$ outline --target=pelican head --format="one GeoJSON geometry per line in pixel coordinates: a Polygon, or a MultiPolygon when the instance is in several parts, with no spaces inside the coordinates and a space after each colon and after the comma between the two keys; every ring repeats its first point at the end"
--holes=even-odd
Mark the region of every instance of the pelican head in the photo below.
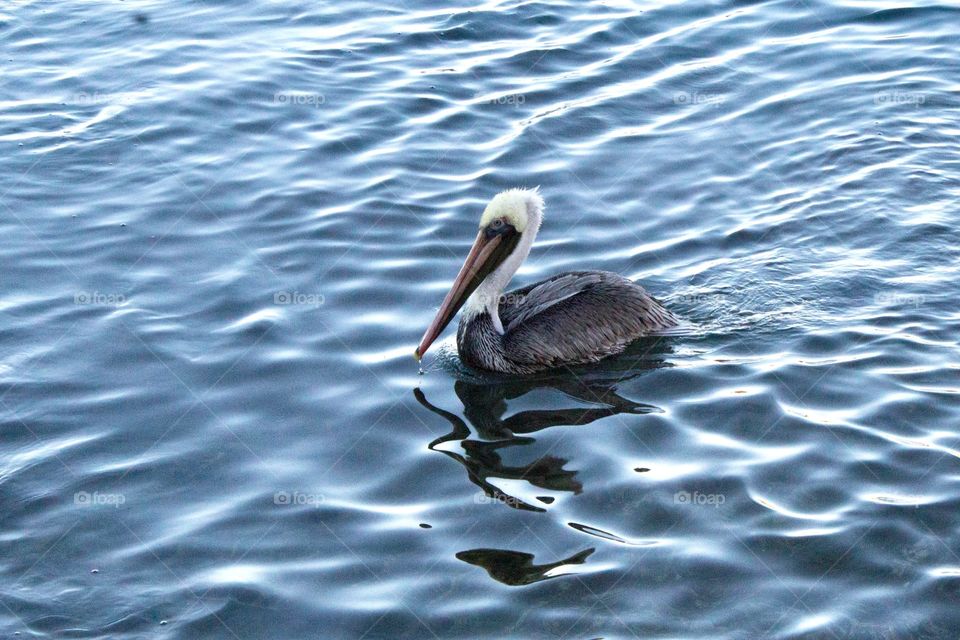
{"type": "Polygon", "coordinates": [[[419,360],[460,309],[466,304],[465,314],[474,315],[488,311],[498,332],[503,333],[498,311],[499,299],[504,288],[528,254],[541,223],[544,204],[538,188],[530,189],[511,189],[497,194],[486,207],[480,219],[479,230],[473,245],[451,287],[415,352],[415,357],[419,360]]]}

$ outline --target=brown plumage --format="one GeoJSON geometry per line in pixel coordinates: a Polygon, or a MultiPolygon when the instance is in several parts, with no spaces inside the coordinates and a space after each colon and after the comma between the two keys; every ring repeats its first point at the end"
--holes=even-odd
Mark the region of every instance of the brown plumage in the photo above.
{"type": "Polygon", "coordinates": [[[499,307],[499,315],[505,331],[502,335],[496,332],[489,313],[461,317],[457,338],[458,352],[465,363],[478,368],[514,374],[527,374],[556,367],[594,362],[621,352],[636,339],[677,325],[678,319],[639,285],[615,273],[602,271],[585,271],[564,273],[503,295],[499,307]]]}
{"type": "Polygon", "coordinates": [[[635,339],[677,326],[679,320],[639,285],[617,274],[603,271],[583,271],[563,273],[504,295],[503,290],[530,251],[542,219],[544,204],[538,191],[515,189],[498,194],[485,209],[475,241],[460,271],[414,354],[419,360],[460,308],[464,308],[457,336],[458,350],[464,362],[474,367],[512,374],[527,374],[557,367],[589,363],[620,353],[635,339]]]}

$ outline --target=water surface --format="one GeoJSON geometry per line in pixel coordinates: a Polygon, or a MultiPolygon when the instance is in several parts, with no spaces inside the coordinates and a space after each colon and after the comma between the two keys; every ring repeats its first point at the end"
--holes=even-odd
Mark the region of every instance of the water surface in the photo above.
{"type": "Polygon", "coordinates": [[[955,638],[960,627],[960,351],[957,344],[960,73],[955,6],[887,2],[555,3],[43,1],[12,1],[0,8],[0,248],[0,632],[38,638],[955,638]],[[410,355],[469,247],[483,204],[500,189],[539,184],[547,200],[546,221],[517,287],[566,269],[608,269],[638,280],[697,328],[688,335],[645,342],[599,366],[515,381],[471,372],[459,365],[449,340],[428,357],[423,377],[410,355]]]}

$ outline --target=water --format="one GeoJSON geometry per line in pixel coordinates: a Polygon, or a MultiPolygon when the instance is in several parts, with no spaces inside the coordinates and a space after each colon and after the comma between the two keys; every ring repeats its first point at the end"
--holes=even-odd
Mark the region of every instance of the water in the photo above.
{"type": "Polygon", "coordinates": [[[4,637],[161,638],[955,638],[960,630],[960,498],[958,250],[960,73],[955,6],[908,7],[891,2],[583,3],[44,2],[10,1],[0,9],[0,256],[4,272],[0,312],[0,632],[4,637]],[[619,359],[563,375],[508,381],[463,370],[448,340],[427,356],[423,377],[410,355],[469,247],[483,203],[503,187],[540,185],[547,200],[546,222],[516,287],[567,269],[608,269],[636,278],[696,327],[689,335],[639,344],[619,359]]]}

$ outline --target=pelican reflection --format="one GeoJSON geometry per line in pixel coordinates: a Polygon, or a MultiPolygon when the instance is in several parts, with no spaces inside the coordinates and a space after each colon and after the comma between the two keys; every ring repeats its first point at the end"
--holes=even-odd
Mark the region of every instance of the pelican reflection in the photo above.
{"type": "Polygon", "coordinates": [[[547,564],[535,565],[533,554],[501,549],[476,549],[459,552],[455,556],[460,560],[482,568],[494,579],[503,584],[510,586],[524,586],[563,575],[575,566],[584,564],[587,558],[594,552],[596,548],[588,548],[562,560],[547,564]]]}
{"type": "MultiPolygon", "coordinates": [[[[546,509],[505,493],[493,480],[519,480],[548,491],[578,494],[583,490],[575,469],[568,468],[569,460],[555,455],[546,454],[521,462],[504,462],[505,449],[533,445],[537,440],[529,435],[555,426],[584,426],[604,418],[621,414],[644,414],[661,411],[656,406],[632,401],[618,393],[617,384],[641,374],[643,370],[663,365],[663,361],[646,358],[642,368],[626,372],[607,372],[607,377],[587,379],[573,375],[535,380],[512,379],[496,382],[455,381],[454,390],[463,406],[462,416],[431,404],[419,388],[414,390],[415,397],[422,406],[447,420],[453,431],[430,442],[429,448],[440,452],[463,465],[471,482],[477,486],[490,498],[517,509],[542,512],[546,509]],[[535,391],[544,389],[557,391],[580,406],[550,406],[542,408],[526,408],[507,415],[510,402],[526,396],[523,403],[528,407],[535,391]]],[[[553,497],[545,496],[536,499],[545,504],[553,502],[553,497]]],[[[517,460],[519,450],[512,450],[510,460],[517,460]]]]}

